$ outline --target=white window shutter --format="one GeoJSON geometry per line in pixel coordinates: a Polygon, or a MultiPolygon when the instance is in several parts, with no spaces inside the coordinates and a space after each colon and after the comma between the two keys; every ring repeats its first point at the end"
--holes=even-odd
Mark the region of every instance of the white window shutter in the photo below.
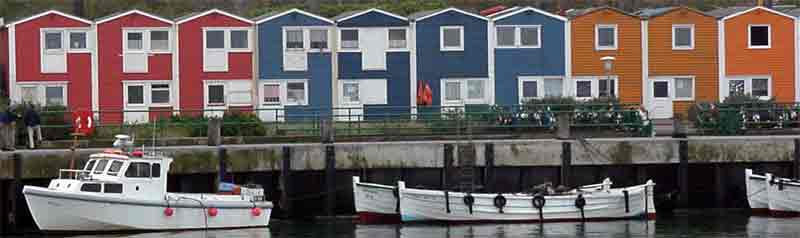
{"type": "Polygon", "coordinates": [[[148,72],[148,57],[147,53],[141,52],[127,52],[123,54],[123,72],[128,73],[144,73],[148,72]]]}
{"type": "Polygon", "coordinates": [[[306,71],[308,63],[307,62],[307,53],[304,51],[285,51],[283,55],[283,65],[285,71],[306,71]]]}
{"type": "Polygon", "coordinates": [[[252,81],[240,80],[237,80],[228,82],[228,102],[231,104],[252,104],[251,89],[252,85],[252,81]]]}
{"type": "Polygon", "coordinates": [[[360,94],[359,94],[362,104],[388,104],[387,85],[387,81],[384,79],[368,79],[366,80],[359,80],[360,94]]]}
{"type": "Polygon", "coordinates": [[[227,51],[223,50],[212,50],[206,49],[205,54],[203,58],[203,63],[204,71],[211,72],[223,72],[228,71],[228,55],[227,51]]]}
{"type": "Polygon", "coordinates": [[[359,44],[361,48],[362,62],[362,70],[386,70],[386,52],[389,43],[388,38],[388,30],[385,28],[360,28],[359,44]]]}

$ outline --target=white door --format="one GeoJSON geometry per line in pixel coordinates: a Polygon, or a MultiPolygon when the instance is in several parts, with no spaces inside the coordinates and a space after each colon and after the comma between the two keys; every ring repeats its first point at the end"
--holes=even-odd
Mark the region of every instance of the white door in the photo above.
{"type": "Polygon", "coordinates": [[[672,79],[655,79],[650,81],[649,89],[649,98],[647,108],[649,112],[651,117],[657,119],[667,119],[673,117],[673,111],[672,98],[674,93],[672,89],[672,79]]]}
{"type": "Polygon", "coordinates": [[[124,92],[124,122],[133,124],[140,123],[147,123],[149,119],[148,107],[146,102],[145,93],[146,88],[144,84],[126,84],[124,92]]]}

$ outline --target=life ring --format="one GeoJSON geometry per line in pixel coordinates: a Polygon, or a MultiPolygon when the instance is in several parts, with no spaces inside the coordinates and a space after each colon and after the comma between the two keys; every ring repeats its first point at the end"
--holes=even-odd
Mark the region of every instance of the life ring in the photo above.
{"type": "Polygon", "coordinates": [[[578,208],[582,210],[586,204],[586,200],[585,199],[582,195],[583,194],[578,194],[577,198],[575,200],[575,207],[578,208]]]}
{"type": "Polygon", "coordinates": [[[538,194],[532,198],[532,203],[534,207],[538,209],[542,209],[544,206],[546,202],[544,195],[538,194]]]}
{"type": "Polygon", "coordinates": [[[498,194],[494,199],[493,201],[496,208],[498,208],[500,213],[503,213],[503,207],[506,205],[507,201],[505,197],[501,194],[498,194]]]}

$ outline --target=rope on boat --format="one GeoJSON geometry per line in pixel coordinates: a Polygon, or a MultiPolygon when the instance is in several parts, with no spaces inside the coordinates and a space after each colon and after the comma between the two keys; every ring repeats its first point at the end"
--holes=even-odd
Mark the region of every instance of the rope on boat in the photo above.
{"type": "Polygon", "coordinates": [[[763,188],[758,190],[747,195],[748,198],[750,198],[755,195],[767,189],[766,188],[766,187],[763,188]]]}
{"type": "Polygon", "coordinates": [[[444,192],[445,198],[445,204],[446,211],[448,214],[452,211],[450,209],[449,198],[449,193],[446,189],[444,192]]]}
{"type": "MultiPolygon", "coordinates": [[[[182,196],[178,196],[176,200],[175,198],[175,202],[177,202],[183,199],[194,201],[199,203],[203,212],[202,212],[204,216],[204,229],[207,230],[208,228],[208,215],[206,211],[206,205],[200,200],[194,198],[182,196]]],[[[165,200],[167,201],[167,205],[169,202],[169,197],[167,196],[165,196],[165,200]]],[[[201,196],[202,198],[202,193],[201,196]]]]}
{"type": "Polygon", "coordinates": [[[504,213],[503,209],[507,202],[506,198],[501,194],[498,194],[494,199],[494,206],[498,209],[500,214],[504,213]]]}
{"type": "Polygon", "coordinates": [[[629,203],[629,192],[626,190],[624,190],[622,191],[624,196],[625,202],[625,213],[629,213],[630,212],[629,203]]]}
{"type": "Polygon", "coordinates": [[[583,222],[585,221],[585,217],[584,208],[586,204],[586,201],[582,194],[578,194],[578,195],[575,201],[575,206],[580,210],[581,216],[581,221],[583,222]]]}
{"type": "Polygon", "coordinates": [[[543,222],[543,208],[546,202],[546,200],[544,196],[540,194],[536,194],[532,199],[532,205],[536,208],[538,209],[540,223],[543,222]]]}
{"type": "Polygon", "coordinates": [[[398,187],[395,186],[393,189],[393,195],[396,200],[396,203],[395,212],[398,212],[399,214],[400,208],[399,191],[398,187]]]}
{"type": "Polygon", "coordinates": [[[463,199],[463,202],[468,206],[469,214],[473,214],[473,210],[474,198],[469,192],[463,199]]]}

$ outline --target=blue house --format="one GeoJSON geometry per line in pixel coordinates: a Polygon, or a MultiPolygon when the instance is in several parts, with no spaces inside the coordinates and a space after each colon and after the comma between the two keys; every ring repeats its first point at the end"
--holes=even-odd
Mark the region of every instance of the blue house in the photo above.
{"type": "Polygon", "coordinates": [[[284,12],[268,14],[255,18],[257,32],[255,40],[258,44],[257,51],[257,92],[258,96],[257,109],[260,118],[265,121],[278,121],[302,119],[314,120],[317,115],[325,116],[332,106],[332,86],[333,66],[330,40],[334,29],[334,21],[297,9],[293,9],[284,12]]]}
{"type": "Polygon", "coordinates": [[[335,95],[333,99],[336,109],[335,114],[337,120],[362,120],[389,116],[408,115],[411,103],[410,64],[409,21],[404,17],[378,9],[370,9],[344,13],[334,18],[338,32],[338,45],[336,56],[336,79],[334,85],[335,95]]]}
{"type": "Polygon", "coordinates": [[[497,105],[512,105],[522,103],[526,100],[548,97],[558,97],[566,95],[568,91],[565,86],[570,75],[569,58],[569,25],[566,18],[531,7],[523,7],[511,9],[490,16],[490,34],[493,60],[490,66],[494,72],[496,99],[497,105]]]}
{"type": "Polygon", "coordinates": [[[452,109],[460,109],[467,105],[480,105],[493,104],[493,85],[489,67],[488,18],[455,8],[448,9],[416,13],[410,16],[412,30],[415,36],[414,56],[412,60],[412,87],[416,95],[417,83],[423,83],[430,87],[432,95],[431,100],[432,107],[419,107],[418,113],[434,112],[439,110],[441,105],[443,112],[452,109]]]}

